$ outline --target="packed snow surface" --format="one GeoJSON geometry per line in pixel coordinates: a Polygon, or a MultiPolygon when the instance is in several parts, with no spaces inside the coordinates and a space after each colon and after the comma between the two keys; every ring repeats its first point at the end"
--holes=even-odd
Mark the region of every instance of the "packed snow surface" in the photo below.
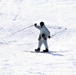
{"type": "MultiPolygon", "coordinates": [[[[76,75],[76,1],[74,0],[0,0],[0,75],[76,75]],[[29,51],[33,51],[37,48],[38,44],[38,40],[39,30],[37,30],[34,26],[35,23],[39,24],[41,21],[44,21],[47,28],[49,29],[52,37],[49,40],[48,38],[49,51],[53,51],[55,52],[47,53],[32,53],[29,51]],[[56,34],[57,35],[53,36],[52,35],[56,34]]],[[[45,49],[44,45],[42,45],[41,52],[44,48],[45,49]]]]}

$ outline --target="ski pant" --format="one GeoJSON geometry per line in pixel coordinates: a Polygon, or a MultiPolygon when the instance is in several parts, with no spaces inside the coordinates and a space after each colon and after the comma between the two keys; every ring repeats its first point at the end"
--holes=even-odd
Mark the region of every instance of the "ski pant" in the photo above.
{"type": "Polygon", "coordinates": [[[38,48],[41,48],[41,45],[44,44],[45,48],[45,49],[49,49],[48,48],[47,40],[44,40],[42,37],[39,41],[38,46],[38,48]]]}

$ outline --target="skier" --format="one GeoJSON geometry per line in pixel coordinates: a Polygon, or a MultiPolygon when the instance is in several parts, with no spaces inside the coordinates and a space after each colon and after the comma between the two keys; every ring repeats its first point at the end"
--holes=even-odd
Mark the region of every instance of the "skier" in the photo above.
{"type": "Polygon", "coordinates": [[[40,50],[42,43],[45,45],[45,50],[42,51],[45,52],[49,52],[48,48],[47,39],[48,38],[52,38],[50,36],[50,32],[45,26],[44,22],[40,22],[40,26],[38,26],[36,22],[34,25],[35,27],[40,30],[39,38],[38,39],[39,43],[38,44],[38,48],[34,50],[37,52],[40,52],[40,50]]]}

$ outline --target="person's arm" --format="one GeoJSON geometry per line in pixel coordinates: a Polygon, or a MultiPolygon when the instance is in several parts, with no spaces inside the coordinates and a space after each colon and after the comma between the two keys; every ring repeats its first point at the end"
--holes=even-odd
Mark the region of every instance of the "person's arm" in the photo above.
{"type": "Polygon", "coordinates": [[[40,26],[37,26],[36,22],[34,25],[36,28],[40,30],[40,26]]]}
{"type": "Polygon", "coordinates": [[[48,38],[51,38],[49,29],[48,32],[48,38]]]}
{"type": "Polygon", "coordinates": [[[50,38],[51,38],[50,33],[50,32],[46,27],[47,33],[47,37],[50,38]]]}

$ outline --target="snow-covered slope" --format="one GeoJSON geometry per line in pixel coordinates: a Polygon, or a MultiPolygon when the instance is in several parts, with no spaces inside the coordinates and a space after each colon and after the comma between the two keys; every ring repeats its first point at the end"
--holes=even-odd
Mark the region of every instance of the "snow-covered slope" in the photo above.
{"type": "MultiPolygon", "coordinates": [[[[74,0],[36,0],[11,0],[13,1],[7,0],[0,0],[0,75],[76,75],[76,38],[76,21],[75,23],[76,17],[76,1],[74,0]],[[35,23],[39,24],[42,21],[44,21],[51,33],[51,35],[53,35],[57,33],[58,34],[54,36],[50,39],[48,39],[49,50],[52,51],[58,51],[55,53],[35,53],[25,52],[28,51],[34,51],[35,48],[37,48],[38,42],[37,40],[39,32],[33,25],[35,23]],[[68,28],[65,30],[63,29],[68,28]],[[58,32],[61,32],[59,33],[58,32]]],[[[44,48],[44,44],[41,49],[42,51],[44,48]]]]}

